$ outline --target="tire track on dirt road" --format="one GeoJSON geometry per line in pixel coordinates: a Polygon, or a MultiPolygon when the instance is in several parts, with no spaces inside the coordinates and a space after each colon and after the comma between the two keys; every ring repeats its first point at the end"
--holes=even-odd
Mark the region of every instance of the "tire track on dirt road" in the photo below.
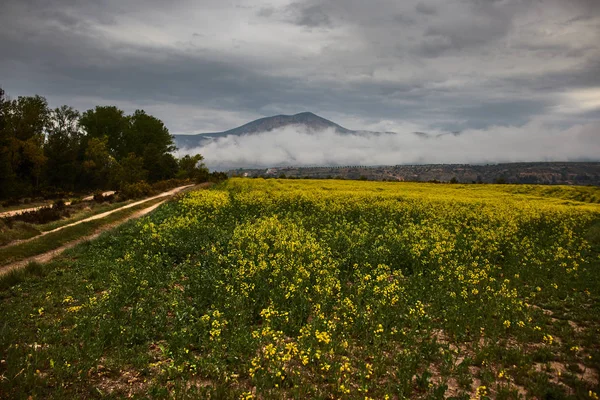
{"type": "MultiPolygon", "coordinates": [[[[46,263],[61,254],[66,250],[74,247],[82,242],[92,240],[96,238],[101,234],[114,228],[130,220],[139,218],[153,211],[176,194],[196,185],[186,185],[134,203],[132,203],[118,209],[103,213],[75,223],[58,228],[52,231],[45,232],[45,234],[58,231],[67,227],[72,226],[88,221],[105,217],[115,212],[142,204],[146,202],[165,197],[165,200],[151,206],[138,211],[120,220],[100,227],[93,233],[70,242],[50,251],[15,262],[0,267],[0,276],[10,272],[24,267],[31,262],[46,263]]],[[[26,241],[30,241],[40,237],[39,235],[26,241]]],[[[204,184],[199,187],[207,187],[204,184]]]]}

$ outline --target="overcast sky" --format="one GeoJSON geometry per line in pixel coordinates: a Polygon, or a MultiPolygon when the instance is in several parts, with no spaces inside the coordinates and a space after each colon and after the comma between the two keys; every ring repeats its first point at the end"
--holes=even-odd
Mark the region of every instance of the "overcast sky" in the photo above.
{"type": "Polygon", "coordinates": [[[575,126],[597,126],[600,119],[600,0],[302,0],[298,1],[278,0],[1,0],[0,5],[0,84],[11,96],[39,94],[47,97],[51,105],[70,104],[82,111],[97,104],[115,104],[130,112],[139,107],[162,119],[173,133],[196,133],[226,130],[263,116],[311,111],[351,129],[443,131],[488,130],[500,127],[520,127],[540,125],[567,130],[575,126]]]}

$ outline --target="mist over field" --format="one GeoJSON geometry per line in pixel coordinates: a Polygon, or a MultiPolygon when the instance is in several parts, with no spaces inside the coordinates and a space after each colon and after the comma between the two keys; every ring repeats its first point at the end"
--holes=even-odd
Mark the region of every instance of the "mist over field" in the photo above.
{"type": "Polygon", "coordinates": [[[250,167],[361,165],[384,165],[407,164],[530,162],[539,161],[577,161],[596,160],[600,151],[600,123],[591,123],[562,128],[554,127],[541,122],[531,122],[521,127],[503,126],[494,126],[487,129],[476,129],[466,130],[457,135],[449,133],[429,133],[428,137],[418,136],[411,131],[391,133],[340,134],[331,129],[316,132],[310,131],[302,126],[292,126],[252,135],[219,138],[201,147],[180,149],[180,155],[200,153],[205,156],[205,162],[210,168],[219,169],[250,167]]]}

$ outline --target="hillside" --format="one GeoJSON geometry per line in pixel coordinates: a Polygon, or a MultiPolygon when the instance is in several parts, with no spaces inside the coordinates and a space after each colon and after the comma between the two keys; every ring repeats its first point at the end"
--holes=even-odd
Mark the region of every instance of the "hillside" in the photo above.
{"type": "Polygon", "coordinates": [[[198,147],[206,144],[215,139],[232,135],[239,136],[261,133],[296,125],[300,125],[309,131],[316,132],[328,129],[332,129],[339,133],[346,134],[355,133],[355,132],[310,112],[304,112],[293,115],[278,115],[270,117],[261,118],[238,127],[223,132],[205,133],[193,135],[174,135],[175,141],[178,148],[187,148],[198,147]]]}

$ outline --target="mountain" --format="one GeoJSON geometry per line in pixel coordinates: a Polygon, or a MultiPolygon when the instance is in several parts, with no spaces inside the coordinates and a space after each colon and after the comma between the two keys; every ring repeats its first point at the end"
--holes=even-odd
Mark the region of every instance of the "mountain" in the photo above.
{"type": "Polygon", "coordinates": [[[345,128],[335,123],[310,112],[304,112],[293,115],[280,115],[258,119],[236,128],[222,132],[195,134],[197,135],[174,135],[175,142],[178,148],[186,148],[199,147],[217,139],[228,136],[243,136],[266,132],[294,125],[299,125],[311,132],[316,132],[328,129],[332,129],[336,132],[342,134],[355,134],[356,132],[345,128]]]}

